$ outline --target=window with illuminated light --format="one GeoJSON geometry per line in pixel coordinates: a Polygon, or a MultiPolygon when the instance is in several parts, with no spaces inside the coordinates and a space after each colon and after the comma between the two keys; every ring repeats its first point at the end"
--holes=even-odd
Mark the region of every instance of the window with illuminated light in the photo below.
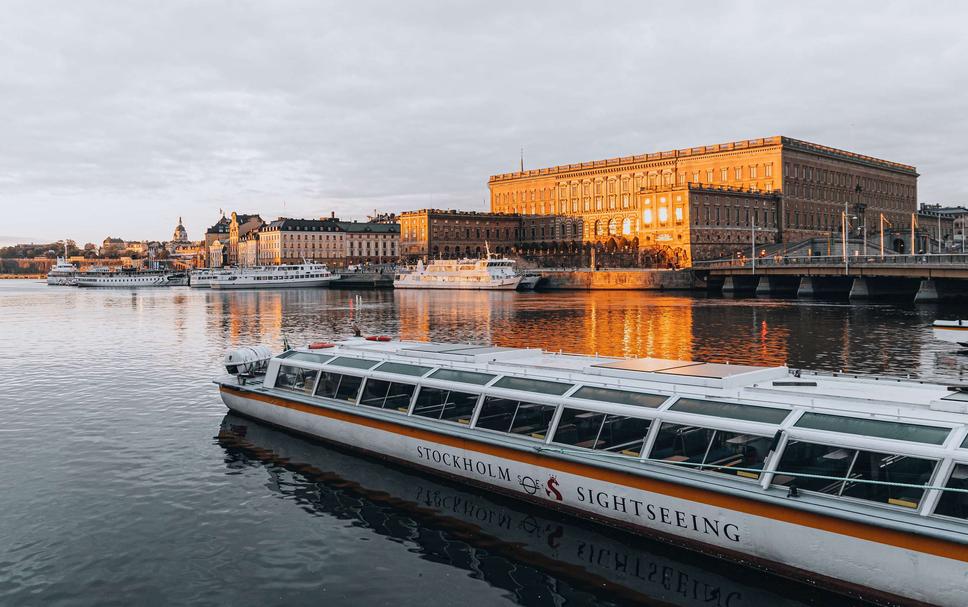
{"type": "Polygon", "coordinates": [[[645,209],[643,213],[643,219],[645,224],[647,225],[651,225],[652,223],[652,210],[650,209],[645,209]]]}
{"type": "Polygon", "coordinates": [[[658,215],[659,221],[663,224],[667,222],[668,218],[668,211],[666,207],[660,207],[658,210],[658,215]]]}

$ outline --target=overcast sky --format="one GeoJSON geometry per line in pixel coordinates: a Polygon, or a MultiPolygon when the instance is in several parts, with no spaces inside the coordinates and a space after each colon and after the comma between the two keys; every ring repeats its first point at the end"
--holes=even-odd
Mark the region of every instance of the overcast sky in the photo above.
{"type": "Polygon", "coordinates": [[[363,218],[374,209],[396,211],[427,207],[486,208],[488,175],[516,169],[522,145],[529,168],[781,134],[918,166],[920,201],[968,204],[968,2],[605,2],[392,2],[92,1],[0,0],[0,242],[56,240],[99,241],[109,235],[132,239],[168,239],[179,215],[195,240],[218,218],[220,209],[275,216],[363,218]]]}

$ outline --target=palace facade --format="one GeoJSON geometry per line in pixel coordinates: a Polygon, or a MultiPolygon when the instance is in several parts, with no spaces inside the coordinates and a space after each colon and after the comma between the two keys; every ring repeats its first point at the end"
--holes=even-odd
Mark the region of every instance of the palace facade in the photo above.
{"type": "Polygon", "coordinates": [[[797,241],[841,231],[845,206],[850,231],[866,225],[869,232],[877,229],[881,213],[894,226],[908,225],[916,208],[918,174],[914,167],[790,138],[779,136],[495,175],[489,179],[491,209],[493,213],[581,217],[585,242],[618,242],[644,248],[663,249],[682,266],[697,260],[731,256],[741,250],[749,251],[753,237],[758,245],[797,241]]]}

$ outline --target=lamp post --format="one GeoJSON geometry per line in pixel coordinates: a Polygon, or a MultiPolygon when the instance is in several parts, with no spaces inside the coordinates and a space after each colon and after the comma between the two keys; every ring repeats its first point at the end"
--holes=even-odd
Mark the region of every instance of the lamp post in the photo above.
{"type": "Polygon", "coordinates": [[[880,213],[880,256],[883,261],[884,255],[884,225],[886,222],[889,226],[893,225],[885,218],[883,213],[880,213]]]}

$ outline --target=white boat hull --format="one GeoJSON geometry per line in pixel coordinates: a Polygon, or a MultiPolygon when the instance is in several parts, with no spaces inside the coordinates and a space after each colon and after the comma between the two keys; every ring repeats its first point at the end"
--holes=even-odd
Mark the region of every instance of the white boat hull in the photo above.
{"type": "Polygon", "coordinates": [[[233,281],[214,281],[209,284],[209,288],[216,290],[270,289],[289,288],[315,288],[328,286],[331,282],[340,277],[337,275],[332,275],[328,277],[312,279],[296,279],[272,281],[260,281],[241,279],[233,281]]]}
{"type": "Polygon", "coordinates": [[[933,325],[933,333],[935,338],[944,341],[955,343],[962,346],[968,347],[968,321],[936,321],[933,325]]]}
{"type": "Polygon", "coordinates": [[[394,281],[394,288],[407,289],[440,289],[463,290],[513,290],[517,289],[522,277],[517,276],[512,278],[490,281],[485,282],[432,280],[413,281],[404,279],[398,279],[394,281]]]}
{"type": "Polygon", "coordinates": [[[173,278],[169,276],[147,277],[120,277],[100,276],[98,277],[79,277],[76,284],[80,287],[111,288],[143,288],[185,286],[187,283],[185,279],[173,278]]]}
{"type": "Polygon", "coordinates": [[[358,415],[338,408],[329,409],[223,387],[221,397],[230,410],[314,437],[359,448],[441,474],[557,509],[562,509],[730,558],[750,560],[788,575],[800,576],[849,590],[872,589],[881,597],[955,607],[968,604],[968,587],[966,583],[968,549],[960,545],[946,552],[947,543],[892,531],[862,520],[852,521],[799,510],[779,502],[767,504],[707,487],[688,485],[575,462],[420,428],[400,432],[401,427],[388,419],[358,415]]]}
{"type": "Polygon", "coordinates": [[[46,280],[47,284],[51,286],[76,286],[77,282],[75,277],[57,276],[48,276],[46,280]]]}

